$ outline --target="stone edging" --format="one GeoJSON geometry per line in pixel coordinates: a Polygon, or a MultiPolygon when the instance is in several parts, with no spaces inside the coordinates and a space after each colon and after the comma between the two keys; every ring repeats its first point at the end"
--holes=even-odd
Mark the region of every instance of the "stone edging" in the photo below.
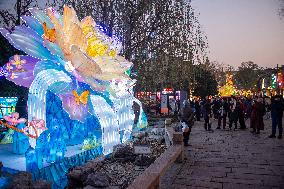
{"type": "MultiPolygon", "coordinates": [[[[176,132],[170,131],[168,132],[172,132],[172,136],[169,137],[172,138],[173,145],[169,146],[169,148],[154,161],[154,163],[149,166],[142,174],[137,177],[127,189],[154,189],[159,188],[160,183],[160,179],[162,176],[171,165],[176,161],[182,162],[183,160],[183,136],[182,132],[176,132]]],[[[166,130],[174,130],[170,127],[166,127],[166,130]]]]}

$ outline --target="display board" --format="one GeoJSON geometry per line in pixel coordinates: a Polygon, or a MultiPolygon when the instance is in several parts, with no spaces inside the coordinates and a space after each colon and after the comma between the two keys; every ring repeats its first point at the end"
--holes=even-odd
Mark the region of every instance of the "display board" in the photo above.
{"type": "Polygon", "coordinates": [[[3,116],[7,115],[11,115],[11,113],[15,112],[16,102],[17,104],[18,98],[16,97],[0,97],[0,119],[4,117],[3,116]]]}

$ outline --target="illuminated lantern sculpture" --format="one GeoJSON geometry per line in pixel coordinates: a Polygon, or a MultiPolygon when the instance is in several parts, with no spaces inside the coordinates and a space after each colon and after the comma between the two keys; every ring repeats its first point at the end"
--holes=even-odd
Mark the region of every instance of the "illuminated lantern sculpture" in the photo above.
{"type": "MultiPolygon", "coordinates": [[[[30,9],[31,16],[22,16],[21,19],[25,22],[25,26],[17,26],[11,32],[1,27],[0,32],[14,47],[26,53],[28,55],[14,55],[4,67],[6,78],[18,85],[29,87],[28,106],[28,122],[44,122],[44,127],[36,127],[36,130],[29,128],[27,132],[32,135],[37,134],[38,138],[29,138],[29,143],[31,147],[28,151],[29,157],[33,155],[37,156],[37,161],[44,159],[50,162],[58,161],[64,157],[66,146],[71,145],[83,144],[85,139],[93,135],[101,141],[102,153],[107,154],[111,153],[114,145],[124,142],[130,138],[134,121],[134,113],[131,106],[135,100],[140,106],[140,115],[137,127],[142,128],[147,126],[147,120],[142,108],[140,101],[133,96],[133,87],[135,83],[129,76],[132,63],[119,55],[122,45],[116,36],[107,36],[104,32],[104,28],[98,24],[89,16],[80,21],[73,8],[64,5],[63,16],[51,8],[42,11],[35,8],[30,9]]],[[[37,162],[38,166],[42,167],[41,162],[37,162]]]]}
{"type": "Polygon", "coordinates": [[[230,74],[226,74],[226,84],[223,86],[219,87],[219,95],[224,97],[227,96],[235,95],[237,94],[237,90],[235,86],[233,84],[233,76],[230,74]]]}
{"type": "Polygon", "coordinates": [[[276,74],[272,74],[271,80],[272,79],[271,87],[274,89],[278,88],[277,87],[277,78],[276,74]]]}
{"type": "Polygon", "coordinates": [[[277,76],[277,80],[278,86],[280,89],[284,88],[284,87],[283,73],[282,72],[278,72],[277,76]]]}

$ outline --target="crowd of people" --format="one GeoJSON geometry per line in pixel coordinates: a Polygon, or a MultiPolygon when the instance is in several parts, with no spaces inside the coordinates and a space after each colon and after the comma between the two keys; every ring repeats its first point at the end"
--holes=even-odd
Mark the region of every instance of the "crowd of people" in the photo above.
{"type": "MultiPolygon", "coordinates": [[[[272,131],[269,138],[276,138],[277,129],[278,127],[278,134],[277,138],[281,139],[283,131],[282,125],[282,121],[284,106],[284,102],[281,95],[276,95],[271,98],[267,97],[261,97],[255,96],[251,98],[230,96],[232,97],[218,97],[201,99],[197,98],[193,100],[186,100],[181,103],[173,98],[169,99],[168,106],[170,116],[171,115],[177,116],[181,122],[184,122],[188,127],[184,133],[184,141],[185,145],[188,145],[189,134],[194,123],[194,121],[200,121],[204,118],[204,128],[206,131],[213,132],[213,127],[217,129],[239,130],[238,129],[244,130],[250,127],[252,133],[259,134],[261,130],[264,130],[264,120],[267,115],[272,121],[272,131]],[[212,125],[214,120],[216,120],[216,126],[212,125]]],[[[151,103],[150,109],[155,110],[155,114],[159,114],[160,106],[157,100],[155,103],[151,103]]]]}
{"type": "MultiPolygon", "coordinates": [[[[267,97],[258,97],[256,96],[252,98],[240,97],[230,96],[232,97],[218,97],[210,99],[208,97],[202,100],[196,99],[192,101],[188,101],[189,106],[193,111],[195,115],[196,120],[200,121],[203,116],[204,122],[204,129],[207,131],[213,131],[212,128],[213,119],[218,120],[217,122],[216,129],[225,129],[228,127],[229,130],[233,129],[235,130],[240,129],[244,130],[248,127],[246,123],[250,126],[252,133],[259,134],[264,128],[264,117],[267,113],[271,113],[272,127],[272,132],[269,138],[276,138],[276,131],[278,126],[278,139],[281,139],[283,131],[282,125],[282,121],[284,106],[284,104],[281,96],[277,95],[272,97],[271,99],[267,97]],[[249,119],[248,123],[245,121],[249,119]]],[[[180,112],[189,111],[183,107],[180,112]]],[[[183,120],[186,118],[182,118],[183,120]]]]}

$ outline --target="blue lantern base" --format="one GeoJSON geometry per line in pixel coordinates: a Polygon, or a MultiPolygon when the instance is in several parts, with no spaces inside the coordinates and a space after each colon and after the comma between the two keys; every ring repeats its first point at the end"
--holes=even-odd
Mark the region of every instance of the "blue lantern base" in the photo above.
{"type": "MultiPolygon", "coordinates": [[[[46,163],[42,169],[38,170],[34,170],[30,171],[32,174],[34,180],[44,179],[52,183],[52,189],[62,188],[62,189],[66,186],[67,180],[66,174],[70,168],[81,165],[85,163],[89,160],[94,159],[102,154],[102,147],[100,146],[96,148],[89,150],[85,151],[81,150],[82,145],[67,146],[67,152],[66,150],[65,158],[61,161],[49,164],[46,163]]],[[[17,173],[19,171],[26,171],[26,159],[24,154],[22,155],[14,154],[12,151],[12,144],[0,144],[0,159],[3,164],[3,171],[9,172],[11,174],[17,173]]],[[[0,179],[0,186],[6,184],[7,180],[4,177],[0,179]]]]}
{"type": "MultiPolygon", "coordinates": [[[[21,154],[21,155],[13,153],[12,148],[12,144],[0,144],[0,161],[2,161],[4,167],[10,169],[20,171],[26,171],[26,161],[25,154],[21,154]]],[[[82,144],[78,144],[80,145],[68,146],[67,145],[67,150],[65,156],[67,158],[69,158],[77,155],[84,152],[81,148],[82,146],[82,144]]],[[[49,163],[44,163],[44,167],[48,166],[51,164],[49,163]]]]}
{"type": "Polygon", "coordinates": [[[2,161],[4,167],[5,167],[16,170],[21,171],[26,171],[26,161],[25,154],[17,154],[13,153],[13,144],[0,144],[0,161],[2,161]]]}

